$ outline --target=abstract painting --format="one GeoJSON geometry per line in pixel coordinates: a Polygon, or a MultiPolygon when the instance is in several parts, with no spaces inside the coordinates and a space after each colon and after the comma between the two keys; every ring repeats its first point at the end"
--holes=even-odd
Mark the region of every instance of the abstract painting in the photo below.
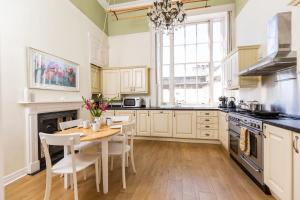
{"type": "Polygon", "coordinates": [[[61,90],[68,91],[79,91],[79,65],[75,63],[53,55],[31,48],[28,48],[28,63],[29,87],[39,89],[61,90]]]}

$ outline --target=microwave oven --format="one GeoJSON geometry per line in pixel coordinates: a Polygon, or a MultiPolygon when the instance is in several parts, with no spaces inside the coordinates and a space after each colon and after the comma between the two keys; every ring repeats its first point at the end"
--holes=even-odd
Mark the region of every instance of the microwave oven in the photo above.
{"type": "Polygon", "coordinates": [[[142,98],[138,97],[127,97],[123,99],[123,107],[134,107],[139,108],[137,107],[142,107],[142,102],[143,104],[142,98]]]}

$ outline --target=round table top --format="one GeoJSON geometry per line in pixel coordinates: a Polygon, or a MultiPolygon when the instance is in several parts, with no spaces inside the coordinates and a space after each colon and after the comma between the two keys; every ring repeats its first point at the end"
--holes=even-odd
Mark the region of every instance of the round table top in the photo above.
{"type": "Polygon", "coordinates": [[[100,131],[94,132],[91,128],[85,129],[87,128],[77,127],[76,127],[64,130],[56,133],[57,134],[64,134],[79,133],[83,133],[84,135],[80,137],[80,141],[82,142],[87,141],[91,141],[100,140],[104,138],[112,136],[116,134],[120,133],[121,128],[111,128],[105,125],[104,125],[98,130],[100,131]]]}

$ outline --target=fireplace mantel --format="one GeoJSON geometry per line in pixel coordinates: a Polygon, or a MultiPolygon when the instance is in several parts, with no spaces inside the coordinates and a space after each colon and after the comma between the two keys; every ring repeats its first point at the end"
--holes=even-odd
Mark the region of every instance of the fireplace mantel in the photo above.
{"type": "Polygon", "coordinates": [[[25,107],[25,111],[26,143],[26,153],[27,173],[32,174],[39,171],[40,166],[38,158],[38,121],[37,123],[38,118],[38,114],[43,113],[63,111],[74,110],[80,110],[82,105],[82,101],[61,101],[57,102],[17,102],[25,107]]]}

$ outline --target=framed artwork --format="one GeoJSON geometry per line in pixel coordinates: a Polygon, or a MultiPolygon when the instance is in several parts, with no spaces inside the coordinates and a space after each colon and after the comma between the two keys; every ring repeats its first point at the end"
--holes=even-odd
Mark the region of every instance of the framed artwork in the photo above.
{"type": "Polygon", "coordinates": [[[79,64],[70,61],[29,47],[28,50],[28,79],[30,88],[43,89],[53,90],[74,91],[79,91],[79,64]]]}

